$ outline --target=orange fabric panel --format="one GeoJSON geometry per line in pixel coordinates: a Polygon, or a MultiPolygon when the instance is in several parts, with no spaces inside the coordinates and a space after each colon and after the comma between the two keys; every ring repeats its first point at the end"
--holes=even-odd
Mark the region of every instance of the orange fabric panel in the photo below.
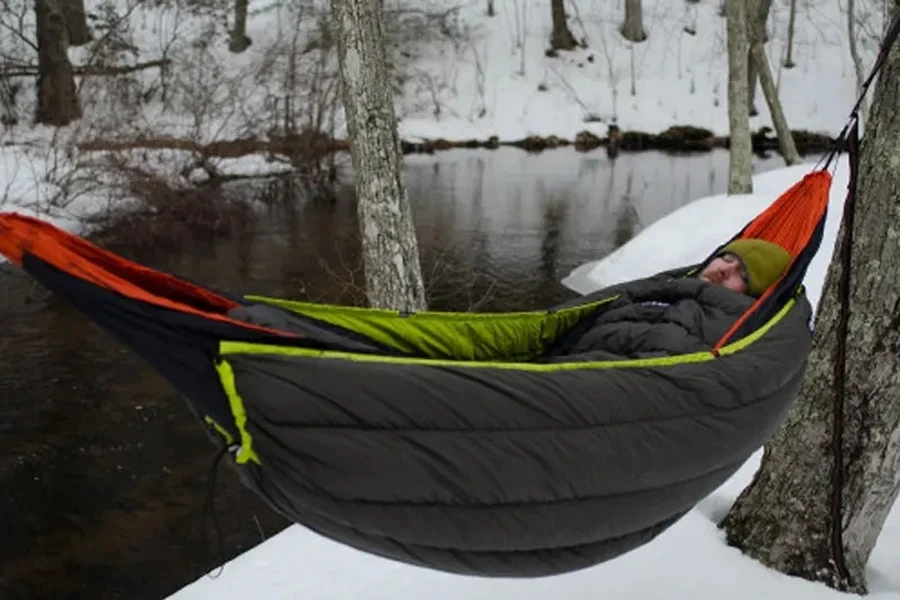
{"type": "MultiPolygon", "coordinates": [[[[748,225],[739,237],[763,239],[779,244],[790,252],[794,259],[806,248],[819,222],[823,217],[827,209],[833,176],[825,169],[811,172],[783,193],[748,225]]],[[[714,347],[713,353],[720,349],[759,306],[763,304],[782,280],[783,276],[765,291],[722,337],[714,347]]]]}
{"type": "Polygon", "coordinates": [[[234,301],[173,276],[145,267],[102,249],[86,240],[38,219],[13,213],[0,214],[0,253],[16,264],[21,266],[24,255],[28,253],[69,274],[97,286],[136,300],[166,308],[240,326],[244,328],[291,337],[297,335],[247,323],[227,317],[224,313],[240,305],[234,301]]]}

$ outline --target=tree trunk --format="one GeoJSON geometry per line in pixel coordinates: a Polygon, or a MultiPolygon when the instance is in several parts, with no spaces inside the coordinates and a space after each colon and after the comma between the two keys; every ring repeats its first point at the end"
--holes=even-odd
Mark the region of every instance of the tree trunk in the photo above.
{"type": "Polygon", "coordinates": [[[488,17],[492,17],[495,16],[494,0],[487,0],[487,9],[486,13],[488,17]]]}
{"type": "Polygon", "coordinates": [[[564,0],[551,0],[552,24],[552,30],[550,40],[550,45],[553,50],[572,50],[577,47],[577,42],[567,25],[567,19],[564,4],[564,0]]]}
{"type": "Polygon", "coordinates": [[[36,33],[38,50],[38,101],[35,116],[36,123],[58,126],[64,126],[81,117],[82,112],[74,80],[73,69],[67,54],[67,31],[60,5],[57,0],[35,0],[36,33]]]}
{"type": "Polygon", "coordinates": [[[752,148],[749,121],[748,88],[748,37],[746,0],[726,0],[726,20],[728,67],[728,102],[730,149],[728,194],[743,194],[752,192],[751,165],[752,148]]]}
{"type": "Polygon", "coordinates": [[[768,60],[761,42],[756,42],[751,45],[750,63],[756,67],[760,82],[778,138],[780,150],[787,166],[801,163],[801,159],[794,142],[792,134],[785,117],[771,72],[768,60]]]}
{"type": "MultiPolygon", "coordinates": [[[[857,93],[861,93],[866,76],[858,49],[856,34],[855,4],[854,0],[848,0],[847,9],[847,22],[849,49],[851,57],[853,61],[856,78],[856,85],[857,93]]],[[[863,116],[864,123],[868,112],[866,100],[864,98],[860,108],[860,112],[863,116]]]]}
{"type": "MultiPolygon", "coordinates": [[[[838,293],[843,270],[839,260],[833,260],[827,273],[815,325],[813,344],[804,380],[797,399],[781,429],[766,446],[761,467],[722,523],[729,543],[772,568],[847,591],[866,593],[865,566],[900,488],[900,282],[893,259],[900,254],[900,169],[896,145],[900,134],[900,44],[893,49],[875,88],[869,122],[861,145],[855,216],[852,228],[852,276],[849,286],[850,308],[846,342],[846,383],[839,429],[835,429],[837,406],[835,399],[834,346],[840,307],[838,293]]],[[[842,224],[834,257],[840,257],[844,249],[843,235],[847,224],[842,224]]]]}
{"type": "Polygon", "coordinates": [[[90,29],[87,23],[84,0],[60,0],[63,13],[68,34],[68,42],[70,46],[80,46],[88,43],[93,39],[90,29]]]}
{"type": "Polygon", "coordinates": [[[234,0],[234,27],[230,33],[229,46],[229,51],[233,53],[240,53],[246,50],[252,43],[252,39],[246,34],[248,10],[248,0],[234,0]]]}
{"type": "MultiPolygon", "coordinates": [[[[771,6],[772,0],[747,0],[748,19],[750,52],[754,51],[752,46],[757,43],[763,44],[767,41],[766,24],[771,6]]],[[[755,95],[756,85],[759,75],[755,61],[748,57],[748,100],[749,114],[754,117],[758,112],[755,107],[755,95]]]]}
{"type": "Polygon", "coordinates": [[[406,191],[402,181],[400,145],[387,66],[383,28],[383,4],[381,0],[331,0],[338,49],[343,99],[356,187],[368,300],[372,306],[409,312],[425,310],[426,301],[416,236],[406,191]]]}
{"type": "Polygon", "coordinates": [[[643,27],[643,17],[641,0],[625,0],[625,19],[620,31],[622,36],[626,39],[633,42],[641,42],[648,39],[643,27]]]}
{"type": "Polygon", "coordinates": [[[793,61],[793,48],[796,13],[796,0],[790,0],[790,7],[788,27],[788,34],[786,55],[784,61],[783,66],[788,69],[792,68],[796,65],[793,61]]]}

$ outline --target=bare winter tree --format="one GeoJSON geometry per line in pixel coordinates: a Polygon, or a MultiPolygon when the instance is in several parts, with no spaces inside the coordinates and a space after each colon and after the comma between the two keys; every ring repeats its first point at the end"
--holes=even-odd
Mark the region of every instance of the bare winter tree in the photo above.
{"type": "Polygon", "coordinates": [[[417,240],[406,190],[402,182],[400,145],[386,60],[382,0],[332,0],[332,10],[339,57],[343,99],[355,178],[368,299],[372,306],[411,312],[426,309],[426,299],[421,270],[417,240]]]}
{"type": "Polygon", "coordinates": [[[761,467],[722,523],[730,543],[770,567],[789,574],[824,583],[836,589],[858,593],[866,592],[865,566],[900,489],[900,303],[900,286],[895,257],[900,255],[900,237],[896,233],[900,218],[900,206],[896,201],[900,187],[900,172],[895,166],[900,158],[900,46],[894,48],[876,85],[868,123],[861,143],[855,215],[850,228],[852,242],[845,244],[846,221],[842,224],[837,247],[826,277],[817,314],[811,353],[799,395],[782,427],[766,446],[761,467]],[[836,341],[846,330],[844,385],[839,387],[836,377],[836,341]],[[851,248],[850,282],[845,287],[843,262],[846,249],[851,248]],[[841,320],[840,293],[846,291],[850,309],[846,321],[841,320]]]}
{"type": "Polygon", "coordinates": [[[577,47],[577,42],[570,30],[567,23],[567,18],[564,5],[564,0],[551,0],[552,28],[550,39],[550,47],[554,50],[571,50],[577,47]]]}
{"type": "Polygon", "coordinates": [[[634,42],[641,42],[648,38],[643,26],[643,17],[642,4],[641,0],[625,0],[625,17],[624,22],[620,30],[623,37],[628,40],[634,42]]]}
{"type": "MultiPolygon", "coordinates": [[[[766,24],[773,0],[747,0],[748,22],[748,35],[751,53],[755,44],[759,43],[761,48],[768,38],[766,31],[766,24]]],[[[756,63],[750,58],[748,64],[748,100],[749,112],[752,117],[758,113],[755,106],[755,99],[756,83],[759,75],[756,63]]]]}
{"type": "Polygon", "coordinates": [[[790,0],[789,18],[788,25],[788,34],[786,54],[783,64],[784,67],[789,69],[795,66],[793,59],[793,51],[794,35],[796,15],[796,0],[790,0]]]}
{"type": "Polygon", "coordinates": [[[87,22],[84,0],[60,0],[63,13],[68,34],[68,42],[70,46],[79,46],[89,43],[93,38],[87,22]]]}
{"type": "MultiPolygon", "coordinates": [[[[755,86],[755,78],[759,79],[774,127],[778,138],[780,151],[787,165],[797,164],[801,162],[801,158],[794,143],[793,136],[786,120],[771,71],[769,62],[763,45],[764,39],[760,29],[765,25],[757,20],[756,24],[752,23],[749,34],[750,48],[748,70],[752,72],[749,79],[750,113],[754,112],[752,99],[755,86]]],[[[770,3],[770,0],[754,0],[763,3],[770,3]]],[[[758,12],[757,19],[761,17],[758,12]]]]}
{"type": "Polygon", "coordinates": [[[229,51],[236,53],[240,53],[247,49],[251,44],[252,40],[247,34],[248,0],[234,0],[234,26],[230,33],[229,46],[229,51]]]}
{"type": "Polygon", "coordinates": [[[749,121],[748,86],[748,53],[749,49],[747,24],[748,18],[746,0],[726,0],[726,22],[728,65],[728,102],[730,150],[728,194],[752,193],[751,165],[752,149],[749,121]]]}
{"type": "Polygon", "coordinates": [[[34,122],[58,126],[66,125],[78,119],[83,115],[75,84],[73,70],[67,54],[68,36],[64,15],[59,0],[35,0],[35,10],[39,73],[37,83],[38,99],[34,122]]]}

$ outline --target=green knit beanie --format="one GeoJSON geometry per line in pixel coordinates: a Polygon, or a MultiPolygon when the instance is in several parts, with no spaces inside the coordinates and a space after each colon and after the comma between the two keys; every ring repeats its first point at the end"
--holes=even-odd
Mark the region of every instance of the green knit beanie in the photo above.
{"type": "Polygon", "coordinates": [[[750,238],[733,240],[718,252],[717,256],[727,253],[733,254],[739,258],[747,275],[747,294],[758,297],[780,277],[788,267],[792,259],[791,254],[780,245],[760,239],[750,238]]]}

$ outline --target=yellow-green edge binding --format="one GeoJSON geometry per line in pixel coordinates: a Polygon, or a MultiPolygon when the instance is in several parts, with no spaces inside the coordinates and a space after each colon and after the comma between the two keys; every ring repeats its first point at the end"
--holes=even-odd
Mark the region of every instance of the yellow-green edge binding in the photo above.
{"type": "MultiPolygon", "coordinates": [[[[709,351],[698,352],[675,356],[643,359],[628,359],[612,361],[589,361],[566,363],[550,363],[471,361],[412,357],[401,357],[349,352],[333,351],[255,343],[221,341],[219,345],[219,359],[216,366],[238,430],[241,442],[235,462],[242,464],[251,461],[261,464],[252,446],[252,437],[246,429],[246,413],[243,401],[237,389],[233,369],[225,356],[241,354],[267,354],[394,364],[407,364],[438,367],[449,366],[460,368],[488,368],[543,372],[590,369],[657,367],[706,362],[716,359],[717,355],[709,351]]],[[[744,338],[724,346],[718,352],[719,356],[731,355],[744,350],[764,335],[792,309],[802,289],[802,285],[782,308],[765,323],[744,338]]],[[[430,312],[417,314],[447,318],[472,318],[470,313],[444,313],[430,312]]],[[[339,307],[343,310],[378,312],[397,319],[397,312],[351,307],[339,307]]],[[[206,421],[214,426],[230,445],[234,438],[207,415],[206,421]]],[[[593,307],[616,299],[614,297],[589,305],[593,307]]],[[[292,302],[280,300],[279,305],[289,308],[292,302]]],[[[316,305],[306,303],[295,303],[303,308],[316,305]]],[[[499,313],[498,316],[509,316],[523,313],[499,313]]],[[[548,312],[527,313],[546,317],[548,312]]],[[[478,313],[488,316],[492,313],[478,313]]]]}

